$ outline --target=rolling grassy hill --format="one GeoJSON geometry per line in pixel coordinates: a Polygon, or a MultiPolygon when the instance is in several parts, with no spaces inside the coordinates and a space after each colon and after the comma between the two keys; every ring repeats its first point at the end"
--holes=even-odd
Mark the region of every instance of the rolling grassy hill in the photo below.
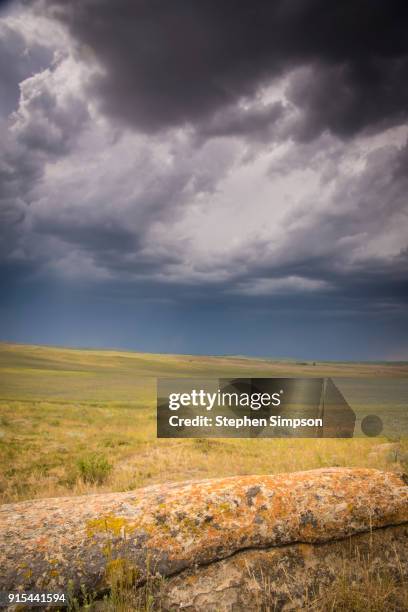
{"type": "Polygon", "coordinates": [[[333,376],[337,377],[406,380],[408,376],[408,364],[302,363],[233,357],[164,355],[108,350],[85,350],[1,343],[0,349],[0,495],[3,502],[36,497],[69,495],[98,490],[125,490],[156,482],[248,473],[264,473],[296,470],[331,465],[355,465],[398,469],[405,456],[404,443],[384,445],[385,439],[317,440],[294,439],[254,440],[156,440],[155,397],[157,377],[333,376]]]}

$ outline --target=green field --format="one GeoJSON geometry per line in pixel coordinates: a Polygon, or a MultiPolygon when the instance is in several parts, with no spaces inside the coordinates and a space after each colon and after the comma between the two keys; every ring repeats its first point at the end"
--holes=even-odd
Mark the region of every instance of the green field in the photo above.
{"type": "Polygon", "coordinates": [[[356,381],[355,390],[363,407],[374,400],[358,396],[358,379],[371,377],[380,389],[380,379],[394,379],[396,388],[408,378],[408,364],[362,363],[302,363],[233,357],[210,357],[178,355],[160,355],[109,350],[81,350],[22,345],[0,344],[0,493],[2,502],[38,497],[73,495],[87,492],[125,490],[159,482],[237,474],[282,472],[326,466],[364,466],[395,470],[406,469],[407,455],[406,440],[379,438],[357,438],[346,440],[300,439],[156,440],[156,423],[155,398],[157,377],[209,377],[332,376],[356,381]]]}

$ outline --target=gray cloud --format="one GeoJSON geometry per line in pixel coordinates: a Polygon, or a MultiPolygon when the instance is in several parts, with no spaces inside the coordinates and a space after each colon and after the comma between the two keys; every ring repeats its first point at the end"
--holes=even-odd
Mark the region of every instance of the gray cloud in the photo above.
{"type": "MultiPolygon", "coordinates": [[[[97,4],[92,0],[47,0],[48,11],[63,22],[80,45],[91,50],[102,69],[93,79],[91,90],[99,98],[104,111],[142,130],[157,130],[164,127],[197,122],[233,105],[240,99],[253,95],[258,89],[286,71],[305,66],[311,67],[289,87],[289,96],[304,114],[295,133],[301,139],[312,138],[326,128],[346,138],[366,128],[381,129],[384,125],[404,121],[407,115],[408,47],[406,34],[408,15],[407,5],[401,0],[362,0],[356,4],[353,0],[329,4],[323,0],[258,2],[254,6],[245,0],[193,2],[185,0],[147,2],[143,0],[100,0],[97,4]]],[[[244,113],[242,119],[232,118],[231,130],[240,132],[247,121],[244,113]]],[[[214,118],[212,134],[217,125],[222,133],[229,130],[214,118]]],[[[255,133],[265,117],[254,119],[255,133]]]]}
{"type": "MultiPolygon", "coordinates": [[[[319,282],[331,292],[334,300],[349,298],[362,300],[366,307],[370,299],[383,299],[389,306],[391,302],[405,308],[408,297],[406,274],[408,259],[408,225],[407,206],[408,180],[407,143],[400,147],[392,145],[375,148],[372,152],[365,155],[363,168],[351,175],[339,169],[336,175],[332,174],[329,195],[325,197],[324,207],[318,205],[310,199],[306,199],[288,213],[285,219],[285,239],[278,250],[268,252],[268,244],[261,241],[249,246],[250,251],[240,256],[247,261],[257,262],[248,271],[248,279],[293,279],[293,286],[296,287],[295,279],[299,279],[298,289],[307,288],[307,283],[319,282]]],[[[313,154],[308,144],[303,151],[305,161],[304,166],[314,167],[314,156],[324,165],[319,148],[313,154]]],[[[344,147],[342,152],[336,150],[337,163],[344,162],[345,152],[344,147]]],[[[325,168],[321,167],[321,175],[325,175],[325,168]]],[[[271,281],[271,296],[274,287],[271,281]]],[[[329,155],[328,166],[332,163],[329,155]]]]}
{"type": "MultiPolygon", "coordinates": [[[[190,147],[188,140],[177,145],[174,141],[165,144],[167,151],[165,165],[161,155],[157,153],[159,142],[121,138],[114,145],[107,160],[103,160],[104,154],[99,153],[99,159],[91,162],[96,164],[94,179],[90,190],[87,176],[68,174],[64,187],[59,179],[54,185],[51,181],[37,193],[37,202],[30,215],[30,231],[35,236],[58,239],[60,246],[65,245],[60,254],[62,263],[68,250],[75,249],[90,260],[94,267],[110,276],[114,274],[119,279],[134,279],[140,275],[159,274],[165,267],[181,261],[189,247],[187,239],[182,236],[174,239],[166,228],[182,218],[187,207],[194,204],[195,198],[212,193],[218,181],[225,175],[230,159],[230,147],[221,148],[207,145],[198,150],[190,147]],[[61,187],[66,191],[63,202],[58,201],[61,187]],[[131,151],[132,155],[125,157],[131,151]]],[[[93,150],[83,152],[84,164],[89,161],[88,155],[95,155],[93,150]]],[[[65,162],[68,167],[72,159],[65,162]]]]}
{"type": "Polygon", "coordinates": [[[59,81],[67,59],[62,57],[55,63],[53,49],[48,48],[41,58],[48,58],[49,67],[42,71],[37,61],[37,71],[29,77],[26,73],[29,65],[33,70],[35,64],[28,62],[21,69],[19,53],[29,58],[35,55],[38,49],[36,41],[29,43],[17,29],[13,30],[7,22],[0,22],[0,26],[7,34],[6,39],[13,42],[11,50],[16,50],[16,44],[20,45],[16,60],[11,63],[15,69],[10,71],[18,82],[19,95],[17,105],[14,99],[14,83],[5,82],[5,91],[9,91],[10,105],[9,110],[13,110],[1,125],[0,178],[0,215],[2,222],[2,256],[21,256],[20,239],[27,230],[24,226],[30,204],[36,199],[35,191],[44,176],[46,169],[71,151],[89,119],[86,102],[70,91],[70,86],[59,81]]]}
{"type": "Polygon", "coordinates": [[[33,153],[42,153],[50,157],[63,155],[69,152],[89,117],[86,105],[83,100],[77,98],[69,93],[58,99],[57,94],[51,90],[49,82],[52,76],[50,70],[46,70],[22,82],[19,108],[13,118],[12,132],[18,143],[33,153]]]}
{"type": "Polygon", "coordinates": [[[320,62],[311,67],[299,71],[288,86],[287,95],[291,103],[302,110],[302,114],[293,133],[297,139],[306,141],[317,138],[325,129],[345,139],[363,130],[379,131],[405,122],[407,118],[408,98],[408,55],[406,51],[395,57],[370,57],[355,61],[330,64],[320,62]]]}
{"type": "Polygon", "coordinates": [[[246,108],[236,105],[224,108],[214,113],[208,120],[196,125],[196,130],[199,141],[203,142],[207,139],[214,137],[233,137],[244,138],[248,137],[252,141],[258,141],[264,143],[273,139],[277,124],[284,117],[286,109],[281,101],[270,103],[269,104],[259,103],[246,108]]]}

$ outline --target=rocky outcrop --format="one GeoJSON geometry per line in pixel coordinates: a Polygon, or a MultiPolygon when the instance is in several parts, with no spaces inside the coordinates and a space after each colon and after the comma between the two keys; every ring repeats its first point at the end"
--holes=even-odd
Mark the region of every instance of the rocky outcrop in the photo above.
{"type": "MultiPolygon", "coordinates": [[[[0,506],[0,590],[25,589],[66,589],[69,582],[75,592],[84,584],[88,592],[101,592],[109,587],[112,577],[118,569],[125,568],[136,586],[143,584],[147,572],[170,576],[181,574],[172,580],[181,580],[187,571],[193,583],[197,571],[201,572],[201,582],[213,573],[221,577],[223,570],[235,575],[239,571],[240,555],[247,550],[246,559],[277,559],[288,546],[298,544],[295,555],[309,555],[310,545],[335,541],[390,526],[408,524],[408,488],[406,478],[395,474],[365,469],[330,468],[303,472],[266,476],[244,476],[156,486],[129,492],[30,501],[0,506]]],[[[181,605],[175,594],[181,590],[179,583],[173,582],[174,589],[167,592],[169,607],[181,605]]],[[[198,593],[192,591],[185,597],[193,602],[198,593]]]]}

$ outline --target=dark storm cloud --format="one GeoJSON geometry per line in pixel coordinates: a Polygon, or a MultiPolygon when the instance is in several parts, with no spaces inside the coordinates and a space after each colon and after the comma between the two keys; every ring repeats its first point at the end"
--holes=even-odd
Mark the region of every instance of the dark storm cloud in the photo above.
{"type": "Polygon", "coordinates": [[[2,11],[6,9],[12,4],[13,0],[0,0],[0,15],[2,11]]]}
{"type": "Polygon", "coordinates": [[[408,267],[408,251],[404,250],[398,255],[385,260],[378,258],[350,268],[339,266],[338,259],[341,253],[329,253],[286,262],[279,266],[269,265],[254,267],[249,275],[236,279],[231,288],[238,286],[239,290],[232,293],[244,296],[258,296],[257,301],[261,300],[273,304],[277,298],[293,300],[293,296],[301,296],[303,309],[305,299],[317,309],[331,305],[334,309],[347,307],[355,311],[393,309],[406,311],[408,299],[408,287],[406,281],[406,271],[408,267]],[[260,279],[271,281],[298,279],[323,283],[319,291],[310,291],[300,284],[298,288],[283,285],[272,292],[256,292],[256,281],[260,279]]]}
{"type": "MultiPolygon", "coordinates": [[[[340,2],[321,0],[260,0],[256,2],[245,0],[208,0],[204,2],[188,0],[98,0],[46,0],[49,10],[63,21],[80,44],[93,51],[103,70],[92,82],[92,91],[99,96],[104,111],[141,129],[150,130],[201,120],[253,93],[279,75],[299,67],[311,66],[289,89],[289,99],[304,112],[301,121],[295,128],[295,134],[302,139],[311,138],[326,128],[341,136],[349,136],[365,128],[400,122],[407,117],[408,87],[408,4],[403,0],[347,0],[340,2]]],[[[232,133],[244,129],[236,118],[232,123],[232,133]]],[[[221,134],[227,129],[219,122],[221,134]]],[[[255,122],[255,132],[259,125],[259,118],[255,122]]]]}
{"type": "Polygon", "coordinates": [[[320,135],[323,130],[328,129],[342,138],[346,138],[366,128],[381,130],[406,121],[408,105],[408,55],[400,57],[376,57],[333,64],[318,64],[311,68],[301,71],[292,81],[287,91],[288,99],[297,107],[302,109],[303,113],[294,130],[294,136],[300,140],[308,141],[320,135]]]}

